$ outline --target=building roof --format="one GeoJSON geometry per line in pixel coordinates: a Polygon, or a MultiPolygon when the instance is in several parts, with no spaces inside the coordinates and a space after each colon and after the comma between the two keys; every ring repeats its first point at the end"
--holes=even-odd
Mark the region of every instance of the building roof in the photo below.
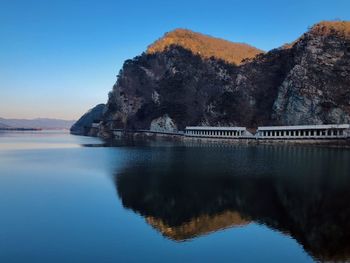
{"type": "Polygon", "coordinates": [[[241,130],[243,131],[247,129],[244,127],[224,127],[206,126],[189,126],[185,128],[187,129],[185,130],[202,130],[219,131],[234,131],[241,130]]]}
{"type": "Polygon", "coordinates": [[[307,130],[314,129],[312,130],[319,129],[349,129],[350,127],[350,125],[348,124],[333,124],[331,125],[306,125],[288,126],[268,126],[258,127],[258,131],[273,130],[307,130]]]}

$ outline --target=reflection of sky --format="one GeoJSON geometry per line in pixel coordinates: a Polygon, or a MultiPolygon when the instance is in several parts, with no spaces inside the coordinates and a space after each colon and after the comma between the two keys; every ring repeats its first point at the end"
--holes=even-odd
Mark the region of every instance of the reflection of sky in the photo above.
{"type": "Polygon", "coordinates": [[[6,142],[4,143],[0,143],[0,151],[7,150],[16,150],[35,149],[50,149],[69,148],[73,148],[78,147],[80,146],[76,144],[72,144],[50,143],[16,143],[6,142]]]}
{"type": "Polygon", "coordinates": [[[67,136],[67,131],[39,131],[31,132],[33,131],[20,132],[13,131],[9,132],[0,132],[0,151],[15,150],[45,149],[72,148],[81,147],[81,145],[89,143],[92,144],[103,143],[97,138],[89,138],[81,136],[67,136]]]}
{"type": "MultiPolygon", "coordinates": [[[[331,218],[336,214],[346,218],[348,213],[342,209],[343,202],[335,202],[344,188],[348,190],[349,150],[303,146],[237,146],[188,144],[184,147],[170,147],[169,143],[165,145],[154,143],[152,147],[141,146],[108,148],[104,147],[79,147],[84,144],[97,144],[102,141],[96,138],[76,136],[54,131],[0,133],[0,262],[181,262],[313,262],[301,246],[288,235],[259,224],[252,220],[249,224],[214,232],[180,243],[165,238],[144,220],[137,211],[126,209],[121,202],[131,195],[117,195],[113,176],[122,176],[128,179],[130,189],[142,189],[146,186],[159,186],[157,190],[172,191],[176,188],[179,194],[198,189],[205,184],[211,192],[218,188],[217,179],[223,178],[226,186],[238,185],[236,189],[250,189],[264,200],[267,195],[268,187],[250,188],[251,179],[272,179],[266,183],[272,187],[274,182],[282,201],[292,201],[288,214],[297,216],[290,218],[291,222],[302,223],[305,219],[295,212],[307,212],[315,207],[318,219],[331,218]],[[320,207],[334,204],[340,206],[324,211],[320,207]],[[240,180],[227,181],[231,175],[234,179],[240,177],[243,184],[234,184],[240,180]],[[269,177],[268,174],[275,174],[276,178],[269,177]]],[[[144,197],[146,201],[152,200],[152,194],[146,191],[144,197]]],[[[315,225],[310,228],[316,236],[319,225],[315,225]]],[[[236,200],[243,202],[242,196],[236,200]]],[[[200,196],[203,203],[207,200],[200,196]]]]}
{"type": "Polygon", "coordinates": [[[244,1],[221,0],[217,1],[188,1],[182,0],[165,2],[160,0],[144,1],[74,1],[67,0],[42,1],[11,0],[1,1],[0,16],[0,117],[53,117],[71,119],[78,118],[89,108],[107,100],[107,95],[115,81],[115,77],[122,65],[123,61],[142,53],[148,45],[160,37],[166,32],[179,27],[187,28],[237,42],[245,42],[265,50],[276,48],[287,42],[295,41],[307,28],[318,21],[338,18],[350,20],[350,2],[346,0],[307,0],[282,1],[278,0],[262,1],[258,0],[244,1]]]}
{"type": "MultiPolygon", "coordinates": [[[[246,226],[217,232],[188,242],[178,243],[166,239],[145,222],[143,218],[131,211],[124,208],[117,196],[116,189],[110,177],[117,171],[124,171],[123,167],[148,159],[150,148],[124,147],[115,148],[95,147],[54,148],[5,151],[0,145],[0,262],[150,262],[285,262],[311,262],[312,260],[295,241],[288,237],[263,226],[252,223],[246,226]]],[[[23,134],[11,138],[13,144],[27,143],[31,140],[55,142],[59,144],[93,144],[97,142],[94,138],[64,135],[32,136],[28,138],[23,134]]],[[[0,142],[10,139],[1,137],[0,142]]]]}

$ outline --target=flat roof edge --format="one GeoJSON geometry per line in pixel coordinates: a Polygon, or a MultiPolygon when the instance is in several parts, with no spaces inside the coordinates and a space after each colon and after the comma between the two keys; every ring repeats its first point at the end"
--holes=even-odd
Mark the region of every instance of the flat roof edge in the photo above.
{"type": "Polygon", "coordinates": [[[350,124],[331,124],[329,125],[304,125],[286,126],[264,126],[258,127],[258,131],[261,130],[291,130],[296,129],[300,130],[305,129],[343,129],[349,129],[350,128],[350,124]]]}
{"type": "Polygon", "coordinates": [[[207,126],[188,126],[184,129],[189,130],[246,130],[246,127],[223,127],[207,126]]]}

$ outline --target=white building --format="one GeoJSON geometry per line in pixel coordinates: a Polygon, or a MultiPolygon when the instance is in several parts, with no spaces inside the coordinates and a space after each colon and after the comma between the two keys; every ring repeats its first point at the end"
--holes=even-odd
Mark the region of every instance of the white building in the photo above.
{"type": "Polygon", "coordinates": [[[252,137],[253,135],[247,131],[245,127],[221,127],[201,126],[190,126],[185,128],[185,132],[184,135],[190,137],[196,137],[227,138],[237,138],[248,137],[252,137]]]}
{"type": "Polygon", "coordinates": [[[345,138],[350,137],[350,124],[340,124],[338,125],[310,125],[288,126],[272,126],[258,127],[256,137],[259,139],[330,139],[345,138]]]}

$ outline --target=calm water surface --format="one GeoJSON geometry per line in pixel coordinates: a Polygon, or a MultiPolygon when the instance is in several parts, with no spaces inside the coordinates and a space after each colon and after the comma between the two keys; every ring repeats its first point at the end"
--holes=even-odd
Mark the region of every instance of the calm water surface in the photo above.
{"type": "Polygon", "coordinates": [[[232,146],[158,143],[122,144],[111,147],[102,147],[102,142],[95,138],[74,136],[61,132],[43,132],[0,133],[0,262],[292,262],[343,261],[350,260],[350,151],[343,149],[283,146],[232,146]]]}

